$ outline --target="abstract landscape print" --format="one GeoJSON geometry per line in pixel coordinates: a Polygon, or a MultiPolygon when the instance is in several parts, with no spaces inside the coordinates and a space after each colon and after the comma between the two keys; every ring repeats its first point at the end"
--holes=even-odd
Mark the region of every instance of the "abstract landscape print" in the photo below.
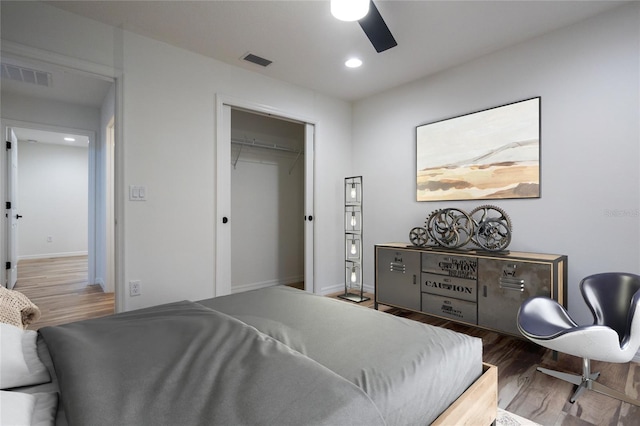
{"type": "Polygon", "coordinates": [[[540,198],[540,97],[537,97],[465,115],[418,126],[416,130],[416,174],[417,201],[465,200],[521,198],[540,198]]]}

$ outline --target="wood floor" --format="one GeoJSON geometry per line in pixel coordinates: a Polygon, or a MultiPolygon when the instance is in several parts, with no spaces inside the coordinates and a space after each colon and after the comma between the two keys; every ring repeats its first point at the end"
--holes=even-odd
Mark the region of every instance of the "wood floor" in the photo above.
{"type": "Polygon", "coordinates": [[[20,260],[18,264],[18,274],[17,283],[14,289],[23,293],[42,311],[40,319],[29,325],[28,329],[35,330],[45,326],[57,325],[79,320],[104,316],[114,313],[114,293],[104,293],[100,285],[88,285],[88,267],[87,256],[74,256],[57,258],[20,260]]]}
{"type": "MultiPolygon", "coordinates": [[[[507,336],[492,332],[417,313],[379,305],[380,310],[414,320],[447,328],[483,339],[483,355],[484,361],[498,366],[499,407],[545,426],[578,426],[599,425],[640,426],[640,408],[591,391],[585,391],[573,405],[568,400],[574,391],[574,386],[536,371],[537,366],[578,374],[582,373],[582,362],[580,358],[558,353],[558,359],[554,362],[552,352],[523,339],[507,336]]],[[[640,400],[640,363],[614,364],[592,361],[592,371],[600,371],[601,375],[598,381],[607,386],[617,390],[624,390],[629,396],[640,400]]],[[[361,304],[373,308],[373,299],[361,304]]],[[[373,294],[365,294],[369,297],[373,298],[373,294]]]]}

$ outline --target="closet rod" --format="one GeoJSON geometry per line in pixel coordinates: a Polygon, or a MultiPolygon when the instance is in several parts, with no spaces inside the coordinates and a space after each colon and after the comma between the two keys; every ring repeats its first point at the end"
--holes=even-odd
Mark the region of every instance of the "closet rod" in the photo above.
{"type": "Polygon", "coordinates": [[[295,153],[298,154],[302,154],[304,151],[286,147],[281,146],[274,144],[269,144],[258,142],[255,140],[251,141],[247,141],[238,139],[231,139],[231,143],[243,146],[247,146],[275,150],[295,153]]]}

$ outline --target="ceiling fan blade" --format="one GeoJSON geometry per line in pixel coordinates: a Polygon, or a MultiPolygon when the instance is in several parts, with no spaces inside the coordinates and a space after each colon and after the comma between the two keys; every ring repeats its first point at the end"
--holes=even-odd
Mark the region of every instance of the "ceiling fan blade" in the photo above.
{"type": "Polygon", "coordinates": [[[358,21],[361,27],[378,53],[382,52],[398,45],[373,1],[371,1],[369,11],[365,17],[358,21]]]}

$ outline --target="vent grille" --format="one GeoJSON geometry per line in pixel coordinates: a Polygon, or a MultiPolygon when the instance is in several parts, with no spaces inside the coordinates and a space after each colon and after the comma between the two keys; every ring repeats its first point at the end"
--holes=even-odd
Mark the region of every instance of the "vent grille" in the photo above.
{"type": "Polygon", "coordinates": [[[265,67],[271,64],[273,62],[269,60],[250,53],[243,57],[244,60],[265,67]]]}
{"type": "Polygon", "coordinates": [[[6,79],[39,85],[40,86],[49,87],[51,83],[51,75],[50,73],[27,68],[17,66],[8,64],[2,64],[1,71],[1,78],[6,79]]]}

